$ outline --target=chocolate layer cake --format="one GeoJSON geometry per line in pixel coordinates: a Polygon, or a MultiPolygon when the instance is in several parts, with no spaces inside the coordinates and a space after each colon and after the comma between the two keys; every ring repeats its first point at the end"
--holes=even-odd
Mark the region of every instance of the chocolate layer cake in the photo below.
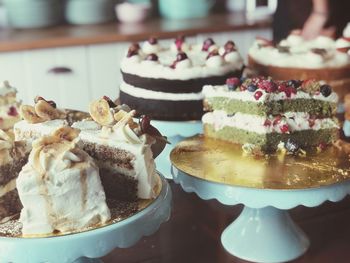
{"type": "Polygon", "coordinates": [[[154,189],[156,182],[156,172],[152,149],[152,145],[156,142],[156,138],[162,140],[162,144],[161,151],[165,144],[165,140],[160,136],[159,132],[152,127],[147,117],[142,117],[139,124],[133,121],[135,110],[131,111],[127,106],[120,106],[114,105],[110,99],[105,97],[91,103],[90,108],[90,113],[93,120],[86,120],[74,123],[72,126],[81,130],[79,135],[81,147],[94,158],[100,170],[101,178],[106,194],[107,198],[130,201],[141,199],[150,199],[155,196],[154,189]]]}
{"type": "Polygon", "coordinates": [[[206,136],[241,144],[245,150],[253,150],[271,153],[276,151],[281,145],[295,150],[323,147],[335,141],[338,137],[338,125],[334,116],[338,97],[328,84],[321,84],[316,81],[298,81],[294,80],[286,81],[274,81],[269,78],[258,77],[250,79],[242,79],[234,78],[228,79],[226,85],[216,86],[205,86],[203,89],[205,109],[210,111],[203,116],[204,132],[206,136]]]}
{"type": "Polygon", "coordinates": [[[175,40],[170,47],[163,47],[158,43],[157,39],[152,38],[143,43],[142,47],[138,44],[131,45],[126,55],[121,64],[121,71],[123,78],[120,88],[120,99],[121,103],[126,104],[133,108],[138,112],[149,115],[152,119],[169,120],[193,120],[200,119],[203,113],[201,103],[203,97],[201,91],[203,85],[208,84],[216,85],[223,84],[228,77],[240,77],[243,69],[243,62],[233,41],[229,41],[222,47],[217,46],[212,39],[205,40],[203,44],[197,45],[191,45],[185,42],[183,37],[175,40]]]}
{"type": "Polygon", "coordinates": [[[16,179],[23,166],[24,166],[28,159],[29,151],[30,151],[24,142],[18,142],[13,141],[12,135],[10,135],[1,130],[0,131],[0,224],[19,214],[21,210],[22,206],[20,201],[16,187],[16,179]]]}
{"type": "Polygon", "coordinates": [[[331,85],[341,99],[349,92],[350,76],[350,59],[348,51],[350,47],[350,32],[344,31],[344,37],[334,40],[324,36],[320,36],[313,40],[306,41],[300,35],[292,34],[287,38],[276,45],[273,45],[272,42],[264,39],[258,38],[250,49],[248,57],[248,61],[249,65],[257,75],[270,76],[277,80],[292,79],[311,79],[322,80],[331,85]]]}

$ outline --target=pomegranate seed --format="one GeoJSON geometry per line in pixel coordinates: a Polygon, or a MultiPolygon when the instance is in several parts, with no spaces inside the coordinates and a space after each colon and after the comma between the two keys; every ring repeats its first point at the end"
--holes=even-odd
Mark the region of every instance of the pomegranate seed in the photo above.
{"type": "Polygon", "coordinates": [[[289,130],[289,126],[286,124],[285,124],[281,126],[280,129],[282,133],[287,133],[289,130]]]}
{"type": "Polygon", "coordinates": [[[256,91],[254,94],[254,98],[257,100],[261,99],[259,98],[264,94],[260,91],[256,91]]]}

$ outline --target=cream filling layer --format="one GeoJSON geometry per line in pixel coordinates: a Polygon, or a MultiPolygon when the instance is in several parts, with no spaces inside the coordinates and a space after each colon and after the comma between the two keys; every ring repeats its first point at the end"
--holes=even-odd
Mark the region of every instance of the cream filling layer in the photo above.
{"type": "Polygon", "coordinates": [[[262,95],[257,101],[254,96],[254,92],[251,92],[247,90],[243,91],[229,91],[227,85],[221,85],[215,86],[207,85],[203,87],[202,93],[205,98],[222,97],[244,101],[257,102],[255,103],[263,102],[284,100],[291,99],[312,99],[324,101],[328,102],[337,103],[338,101],[338,96],[334,91],[327,97],[323,96],[321,93],[317,94],[310,94],[306,92],[298,90],[297,94],[291,94],[291,97],[289,99],[284,92],[274,93],[268,93],[261,89],[262,95]]]}
{"type": "Polygon", "coordinates": [[[225,111],[215,111],[204,114],[201,121],[206,124],[210,124],[214,126],[215,131],[219,131],[225,127],[232,127],[260,134],[275,133],[285,133],[306,130],[316,130],[335,128],[339,128],[337,124],[333,119],[329,118],[317,119],[311,120],[310,115],[306,112],[288,112],[283,114],[283,119],[277,120],[271,116],[267,118],[261,116],[241,113],[237,113],[229,117],[225,111]],[[288,127],[287,131],[284,129],[288,127]],[[268,124],[265,122],[268,121],[268,124]]]}
{"type": "Polygon", "coordinates": [[[164,92],[152,91],[130,85],[124,82],[122,82],[120,86],[120,90],[130,95],[138,98],[149,99],[161,100],[180,101],[199,100],[203,100],[203,96],[202,92],[196,93],[168,93],[164,92]]]}

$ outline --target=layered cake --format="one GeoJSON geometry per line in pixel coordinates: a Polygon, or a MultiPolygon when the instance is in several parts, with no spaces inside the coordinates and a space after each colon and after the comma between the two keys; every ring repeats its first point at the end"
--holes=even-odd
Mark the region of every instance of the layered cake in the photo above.
{"type": "Polygon", "coordinates": [[[3,223],[7,221],[20,213],[22,206],[20,202],[16,187],[16,179],[20,171],[27,161],[30,149],[22,142],[14,141],[13,134],[7,133],[1,130],[0,131],[0,223],[3,223]]]}
{"type": "Polygon", "coordinates": [[[0,129],[5,130],[11,129],[14,125],[17,122],[21,120],[18,109],[20,104],[17,100],[16,97],[17,90],[8,83],[10,82],[5,81],[0,89],[0,129]]]}
{"type": "Polygon", "coordinates": [[[320,36],[315,39],[306,41],[298,34],[293,33],[276,45],[265,39],[257,38],[255,42],[249,51],[249,66],[255,71],[257,75],[271,76],[275,79],[281,80],[290,79],[314,79],[326,81],[337,92],[341,100],[348,91],[350,83],[350,58],[349,54],[350,40],[350,24],[344,31],[344,36],[336,40],[323,36],[320,36]]]}
{"type": "Polygon", "coordinates": [[[214,86],[207,85],[203,89],[205,110],[211,111],[203,115],[204,134],[210,137],[228,141],[242,145],[245,151],[263,152],[270,153],[275,152],[279,147],[284,146],[293,152],[299,149],[306,149],[314,147],[323,147],[334,142],[338,137],[338,124],[334,116],[338,99],[337,95],[328,84],[321,84],[317,81],[313,80],[300,81],[296,80],[284,81],[274,81],[270,78],[256,77],[258,78],[247,79],[229,78],[226,85],[214,86]]]}
{"type": "Polygon", "coordinates": [[[243,62],[233,41],[229,41],[223,46],[219,46],[211,39],[206,39],[202,44],[190,44],[186,42],[184,37],[179,37],[169,47],[161,46],[157,39],[151,38],[141,45],[137,44],[132,44],[121,63],[121,71],[123,80],[120,86],[120,99],[121,103],[126,104],[137,111],[147,115],[153,119],[168,120],[193,120],[200,119],[202,115],[202,101],[203,97],[201,91],[204,84],[210,84],[214,85],[223,84],[228,77],[240,77],[243,69],[243,62]]]}
{"type": "Polygon", "coordinates": [[[147,117],[143,116],[138,123],[134,122],[135,110],[131,110],[126,106],[117,106],[109,98],[105,97],[95,101],[90,104],[90,113],[93,120],[85,120],[74,124],[72,126],[81,130],[79,137],[81,147],[95,159],[100,169],[102,183],[105,189],[107,198],[130,201],[140,199],[149,199],[155,197],[154,189],[157,182],[157,177],[152,150],[152,146],[157,140],[162,142],[161,151],[165,145],[165,141],[160,135],[158,131],[151,126],[147,117]]]}
{"type": "Polygon", "coordinates": [[[16,141],[22,140],[26,140],[30,143],[35,139],[39,138],[42,136],[49,135],[58,128],[69,125],[66,119],[66,114],[64,111],[57,109],[56,103],[52,101],[48,101],[41,97],[35,97],[35,106],[27,105],[21,105],[19,110],[20,114],[23,119],[14,125],[14,129],[15,137],[16,141]]]}
{"type": "Polygon", "coordinates": [[[18,177],[16,182],[19,195],[23,208],[20,215],[20,222],[23,224],[22,233],[24,237],[48,235],[71,232],[97,226],[104,224],[110,220],[110,212],[106,203],[104,190],[101,184],[98,167],[92,158],[85,152],[77,146],[78,137],[78,131],[69,127],[62,127],[54,132],[52,135],[42,137],[33,142],[33,148],[29,156],[29,161],[22,169],[18,177]]]}

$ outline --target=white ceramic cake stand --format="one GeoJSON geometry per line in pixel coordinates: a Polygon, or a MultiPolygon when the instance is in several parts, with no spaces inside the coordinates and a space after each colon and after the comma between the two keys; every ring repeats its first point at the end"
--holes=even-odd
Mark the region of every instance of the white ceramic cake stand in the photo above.
{"type": "Polygon", "coordinates": [[[181,185],[186,192],[194,192],[201,198],[205,200],[216,199],[221,203],[227,205],[232,205],[243,204],[244,208],[238,218],[225,229],[221,236],[221,242],[224,247],[230,254],[243,259],[256,262],[286,262],[297,258],[306,252],[310,243],[303,231],[295,224],[289,215],[288,210],[300,205],[311,207],[318,206],[328,200],[334,202],[342,200],[346,195],[350,194],[350,181],[317,188],[313,188],[302,190],[268,190],[228,185],[207,181],[187,174],[172,166],[172,172],[174,181],[181,185]]]}
{"type": "Polygon", "coordinates": [[[161,173],[168,179],[172,179],[171,170],[171,164],[169,156],[171,151],[179,141],[183,140],[184,138],[192,136],[196,134],[202,133],[202,121],[162,121],[152,120],[152,124],[159,130],[162,135],[167,136],[168,141],[172,144],[167,144],[163,151],[155,160],[156,162],[157,170],[161,173]]]}
{"type": "Polygon", "coordinates": [[[162,176],[162,189],[160,194],[147,208],[124,220],[110,225],[93,230],[80,233],[54,237],[44,238],[12,238],[4,237],[0,238],[0,262],[27,263],[37,263],[41,262],[58,263],[92,263],[103,262],[96,258],[102,257],[116,248],[126,248],[132,246],[141,238],[152,234],[157,231],[161,223],[165,222],[170,217],[171,190],[166,180],[162,176]]]}

